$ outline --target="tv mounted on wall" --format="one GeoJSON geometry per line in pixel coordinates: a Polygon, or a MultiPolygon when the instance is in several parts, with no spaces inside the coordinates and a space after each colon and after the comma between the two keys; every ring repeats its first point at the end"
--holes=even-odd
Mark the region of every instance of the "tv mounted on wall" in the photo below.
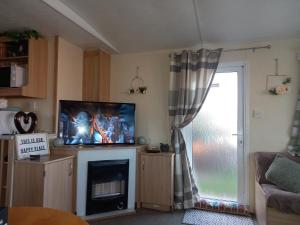
{"type": "Polygon", "coordinates": [[[92,102],[84,101],[78,101],[60,100],[60,105],[58,125],[58,136],[64,139],[64,145],[77,145],[81,144],[85,145],[118,144],[134,144],[135,128],[135,104],[129,103],[92,102]]]}

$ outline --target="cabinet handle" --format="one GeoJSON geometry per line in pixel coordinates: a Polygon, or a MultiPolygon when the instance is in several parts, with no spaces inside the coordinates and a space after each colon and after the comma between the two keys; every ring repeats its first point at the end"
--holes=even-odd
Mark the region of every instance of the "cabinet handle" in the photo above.
{"type": "Polygon", "coordinates": [[[143,159],[142,164],[142,170],[144,170],[144,165],[145,163],[143,159]]]}
{"type": "Polygon", "coordinates": [[[71,161],[69,164],[69,170],[68,175],[71,176],[73,172],[73,167],[71,161]]]}

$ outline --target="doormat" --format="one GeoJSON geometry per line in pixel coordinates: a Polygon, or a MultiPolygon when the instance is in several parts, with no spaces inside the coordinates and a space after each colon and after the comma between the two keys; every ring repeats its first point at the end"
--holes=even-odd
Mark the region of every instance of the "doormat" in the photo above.
{"type": "Polygon", "coordinates": [[[225,213],[220,213],[201,210],[193,209],[189,210],[186,210],[183,219],[182,223],[186,224],[195,225],[254,225],[254,223],[251,217],[237,215],[233,215],[225,213]]]}
{"type": "Polygon", "coordinates": [[[241,215],[246,216],[250,216],[250,213],[248,209],[248,206],[241,204],[238,203],[234,201],[222,200],[213,199],[205,198],[201,198],[195,205],[195,209],[199,209],[218,212],[224,213],[228,213],[241,215]]]}

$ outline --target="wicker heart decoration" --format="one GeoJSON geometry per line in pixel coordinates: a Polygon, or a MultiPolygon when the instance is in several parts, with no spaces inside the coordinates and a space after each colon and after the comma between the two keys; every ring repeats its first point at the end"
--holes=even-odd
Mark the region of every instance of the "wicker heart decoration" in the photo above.
{"type": "Polygon", "coordinates": [[[32,112],[28,113],[28,114],[22,111],[20,111],[15,115],[14,120],[14,122],[17,129],[19,133],[23,134],[26,133],[32,133],[34,130],[37,123],[37,118],[36,114],[32,112]],[[22,123],[27,125],[30,121],[31,122],[29,128],[26,130],[23,128],[22,123]]]}

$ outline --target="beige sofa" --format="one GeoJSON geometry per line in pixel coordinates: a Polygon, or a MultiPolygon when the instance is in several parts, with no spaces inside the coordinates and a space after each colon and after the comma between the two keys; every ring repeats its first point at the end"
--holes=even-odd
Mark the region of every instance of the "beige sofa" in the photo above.
{"type": "MultiPolygon", "coordinates": [[[[300,193],[297,194],[285,191],[280,189],[276,186],[266,180],[265,174],[276,155],[276,153],[268,152],[255,152],[256,170],[255,193],[255,210],[257,221],[259,225],[300,225],[300,193]]],[[[293,157],[284,152],[287,157],[291,159],[300,163],[300,157],[293,157]]]]}

